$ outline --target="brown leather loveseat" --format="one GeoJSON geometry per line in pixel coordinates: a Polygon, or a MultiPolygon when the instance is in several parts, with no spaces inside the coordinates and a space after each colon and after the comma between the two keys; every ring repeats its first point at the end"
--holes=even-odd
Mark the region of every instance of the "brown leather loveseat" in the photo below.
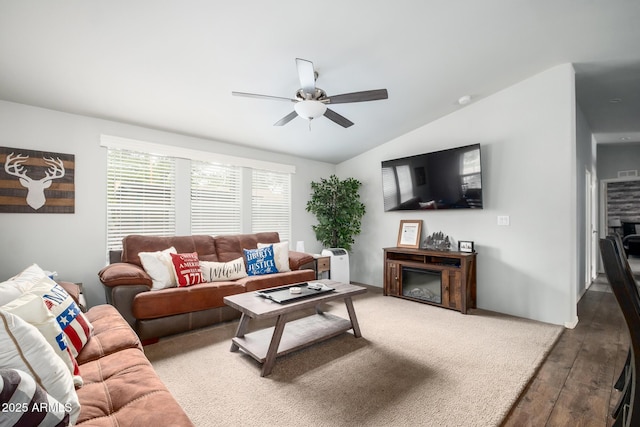
{"type": "Polygon", "coordinates": [[[226,296],[267,288],[314,280],[316,272],[312,269],[313,255],[289,250],[289,271],[240,278],[232,281],[219,281],[184,287],[174,287],[151,291],[152,280],[143,267],[138,253],[162,251],[173,246],[179,254],[197,252],[199,261],[229,262],[243,256],[243,249],[256,249],[259,243],[267,244],[280,243],[278,232],[218,236],[214,237],[205,235],[160,237],[154,236],[128,235],[123,240],[123,248],[121,254],[107,266],[98,273],[105,288],[107,302],[114,305],[143,341],[198,328],[239,317],[239,312],[225,305],[222,299],[226,296]]]}

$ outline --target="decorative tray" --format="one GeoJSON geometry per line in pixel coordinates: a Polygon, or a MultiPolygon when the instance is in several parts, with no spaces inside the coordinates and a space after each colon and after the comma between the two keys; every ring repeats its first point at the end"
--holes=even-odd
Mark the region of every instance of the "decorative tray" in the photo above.
{"type": "Polygon", "coordinates": [[[286,286],[256,291],[256,294],[274,301],[278,303],[286,303],[334,291],[335,289],[323,284],[319,282],[312,282],[308,283],[306,282],[286,286]],[[291,293],[290,289],[295,287],[300,288],[300,293],[291,293]],[[320,285],[321,289],[313,289],[313,285],[320,285]],[[311,283],[312,288],[308,287],[311,283]]]}

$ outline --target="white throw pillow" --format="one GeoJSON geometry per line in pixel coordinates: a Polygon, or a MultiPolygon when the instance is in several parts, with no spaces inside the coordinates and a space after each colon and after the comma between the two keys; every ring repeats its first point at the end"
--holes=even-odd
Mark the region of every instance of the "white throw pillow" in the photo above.
{"type": "Polygon", "coordinates": [[[177,286],[173,265],[170,254],[177,254],[176,250],[173,246],[162,251],[150,252],[141,252],[137,254],[139,256],[144,269],[151,278],[152,280],[152,290],[158,290],[177,286]]]}
{"type": "Polygon", "coordinates": [[[240,257],[232,261],[224,263],[220,262],[200,261],[200,266],[205,282],[227,281],[242,278],[247,276],[246,270],[243,257],[240,257]]]}
{"type": "Polygon", "coordinates": [[[258,243],[256,248],[262,248],[273,244],[275,262],[278,272],[285,272],[290,271],[289,260],[289,243],[286,241],[282,242],[276,243],[258,243]]]}
{"type": "Polygon", "coordinates": [[[19,297],[26,292],[32,285],[33,281],[39,279],[44,273],[42,269],[36,264],[32,264],[17,275],[4,282],[0,283],[0,305],[6,304],[19,297]]]}
{"type": "Polygon", "coordinates": [[[0,307],[1,309],[18,316],[30,324],[36,327],[45,338],[54,351],[66,365],[73,377],[74,385],[79,387],[83,384],[76,359],[72,354],[65,335],[53,314],[47,308],[43,300],[40,296],[30,293],[25,293],[20,297],[0,307]]]}
{"type": "Polygon", "coordinates": [[[14,300],[22,295],[21,290],[17,287],[13,281],[9,280],[4,282],[0,282],[0,305],[6,304],[14,300]]]}
{"type": "Polygon", "coordinates": [[[75,390],[71,374],[65,364],[56,354],[39,331],[32,325],[15,315],[0,309],[0,367],[22,370],[32,376],[51,396],[64,405],[68,405],[70,414],[70,421],[73,425],[77,419],[80,411],[80,406],[77,394],[75,390]]]}

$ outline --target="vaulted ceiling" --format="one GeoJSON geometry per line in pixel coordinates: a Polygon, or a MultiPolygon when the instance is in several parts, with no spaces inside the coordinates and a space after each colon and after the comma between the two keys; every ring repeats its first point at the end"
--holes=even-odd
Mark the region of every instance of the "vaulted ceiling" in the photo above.
{"type": "Polygon", "coordinates": [[[640,2],[630,0],[585,1],[571,0],[397,0],[386,2],[371,0],[279,0],[274,2],[247,0],[229,2],[206,0],[121,0],[99,1],[73,0],[0,0],[0,99],[186,134],[334,163],[343,161],[463,107],[456,100],[468,94],[473,102],[561,63],[575,63],[577,98],[599,142],[640,141],[640,2]],[[332,109],[356,124],[346,129],[321,116],[310,123],[299,117],[282,127],[272,125],[293,110],[293,103],[231,96],[232,90],[293,98],[299,87],[295,58],[310,59],[319,75],[316,84],[330,95],[373,89],[387,88],[388,100],[333,105],[332,109]]]}

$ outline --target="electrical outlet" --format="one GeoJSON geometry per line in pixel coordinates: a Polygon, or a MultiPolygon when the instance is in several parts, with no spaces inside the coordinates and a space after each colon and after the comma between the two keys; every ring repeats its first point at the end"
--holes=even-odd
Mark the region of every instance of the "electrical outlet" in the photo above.
{"type": "Polygon", "coordinates": [[[497,216],[497,225],[502,226],[509,226],[510,224],[510,217],[508,216],[497,216]]]}

